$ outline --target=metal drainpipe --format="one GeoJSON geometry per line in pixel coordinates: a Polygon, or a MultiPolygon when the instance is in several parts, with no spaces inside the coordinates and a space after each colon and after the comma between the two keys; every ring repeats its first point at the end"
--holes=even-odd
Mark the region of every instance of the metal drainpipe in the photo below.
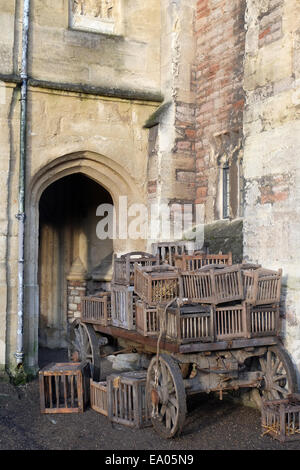
{"type": "Polygon", "coordinates": [[[24,0],[23,7],[23,22],[22,45],[22,52],[21,75],[22,82],[21,86],[20,115],[20,151],[19,174],[19,182],[18,215],[17,213],[18,225],[19,248],[18,257],[18,315],[17,338],[17,350],[15,354],[18,367],[23,363],[24,355],[23,341],[24,319],[24,258],[25,236],[25,186],[26,164],[26,143],[27,121],[27,100],[28,78],[28,47],[29,25],[30,0],[24,0]]]}

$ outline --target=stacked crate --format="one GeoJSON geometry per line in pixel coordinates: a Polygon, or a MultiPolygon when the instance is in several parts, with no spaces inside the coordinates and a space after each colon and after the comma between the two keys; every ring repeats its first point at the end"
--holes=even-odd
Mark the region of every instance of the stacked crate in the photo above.
{"type": "Polygon", "coordinates": [[[183,304],[211,304],[213,315],[211,337],[218,341],[247,337],[247,338],[271,335],[277,335],[279,331],[279,308],[281,285],[282,271],[273,271],[265,269],[258,265],[248,264],[232,265],[232,256],[230,252],[227,256],[220,253],[216,255],[210,255],[200,254],[175,256],[175,264],[180,272],[180,299],[183,304]]]}
{"type": "Polygon", "coordinates": [[[210,254],[191,250],[190,242],[156,243],[153,249],[154,254],[142,252],[133,252],[120,256],[114,256],[113,265],[113,277],[110,293],[84,298],[82,308],[82,321],[106,326],[110,325],[129,330],[135,330],[143,336],[158,337],[162,330],[168,340],[182,343],[186,342],[231,340],[237,338],[248,338],[272,335],[276,336],[279,332],[279,311],[282,271],[272,271],[255,264],[232,264],[232,253],[210,254]]]}
{"type": "Polygon", "coordinates": [[[137,303],[136,316],[136,323],[137,331],[144,336],[158,336],[162,325],[162,320],[159,306],[163,306],[179,297],[179,274],[177,269],[172,266],[163,264],[159,266],[143,267],[135,265],[134,272],[134,289],[139,299],[137,303]]]}
{"type": "Polygon", "coordinates": [[[249,324],[249,328],[251,337],[271,335],[275,335],[279,334],[280,328],[280,301],[282,277],[282,270],[280,269],[277,271],[265,269],[260,266],[246,266],[242,266],[244,293],[245,301],[248,310],[249,324]]]}
{"type": "Polygon", "coordinates": [[[112,310],[112,325],[118,327],[130,330],[136,330],[136,302],[138,298],[134,290],[134,266],[146,267],[150,268],[158,264],[158,257],[146,252],[132,252],[119,256],[121,257],[114,256],[113,265],[113,280],[111,288],[112,310]]]}

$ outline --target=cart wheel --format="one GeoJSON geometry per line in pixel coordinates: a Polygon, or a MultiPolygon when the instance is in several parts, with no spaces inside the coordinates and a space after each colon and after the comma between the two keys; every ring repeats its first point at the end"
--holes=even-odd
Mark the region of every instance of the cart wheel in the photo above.
{"type": "Polygon", "coordinates": [[[148,368],[147,379],[147,398],[152,410],[152,423],[156,431],[165,438],[171,438],[180,433],[183,427],[186,415],[186,396],[184,384],[181,371],[177,363],[169,356],[165,354],[160,354],[158,361],[158,382],[156,387],[155,382],[155,378],[157,367],[157,356],[153,357],[148,368]]]}
{"type": "Polygon", "coordinates": [[[100,380],[101,373],[100,364],[100,353],[99,340],[92,326],[92,325],[81,323],[80,319],[76,319],[70,326],[70,340],[71,344],[69,350],[69,357],[79,361],[86,361],[90,362],[91,373],[93,380],[98,381],[100,380]]]}
{"type": "Polygon", "coordinates": [[[260,389],[253,390],[253,397],[259,407],[262,405],[262,400],[276,400],[284,398],[289,394],[297,392],[297,379],[294,366],[289,356],[285,350],[279,346],[273,346],[268,348],[266,353],[262,357],[258,357],[258,370],[262,371],[263,375],[263,378],[260,389]]]}

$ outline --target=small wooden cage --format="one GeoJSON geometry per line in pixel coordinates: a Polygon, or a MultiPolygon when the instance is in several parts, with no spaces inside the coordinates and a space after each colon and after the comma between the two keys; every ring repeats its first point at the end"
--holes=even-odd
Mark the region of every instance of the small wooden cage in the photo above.
{"type": "Polygon", "coordinates": [[[186,303],[204,303],[217,304],[242,300],[244,295],[243,288],[241,270],[239,266],[223,267],[217,270],[217,266],[213,267],[208,266],[196,271],[191,271],[181,272],[180,281],[180,298],[186,303]]]}
{"type": "Polygon", "coordinates": [[[146,383],[147,371],[132,371],[119,374],[112,374],[107,377],[108,397],[108,416],[111,421],[131,427],[140,428],[151,425],[150,410],[146,400],[146,383]]]}
{"type": "Polygon", "coordinates": [[[90,382],[90,364],[86,361],[81,363],[53,363],[42,369],[39,373],[40,403],[40,410],[42,414],[55,413],[74,413],[83,412],[90,398],[89,386],[90,382]]]}
{"type": "Polygon", "coordinates": [[[90,404],[92,409],[103,415],[108,416],[107,390],[107,383],[106,381],[98,382],[93,381],[93,379],[90,379],[90,404]]]}
{"type": "Polygon", "coordinates": [[[177,269],[171,266],[166,265],[147,267],[141,267],[135,264],[134,279],[134,290],[139,297],[150,306],[155,306],[159,303],[167,303],[171,300],[179,296],[179,275],[177,269]]]}
{"type": "Polygon", "coordinates": [[[134,264],[137,263],[141,266],[150,266],[159,264],[159,260],[158,255],[155,256],[149,253],[137,251],[135,252],[131,252],[120,256],[114,255],[113,264],[113,283],[116,284],[126,285],[128,286],[134,284],[134,264]]]}
{"type": "Polygon", "coordinates": [[[262,405],[262,412],[261,419],[263,435],[269,435],[281,442],[285,442],[295,440],[300,440],[300,394],[291,394],[285,399],[270,401],[264,401],[262,405]]]}
{"type": "Polygon", "coordinates": [[[108,292],[106,292],[101,294],[92,296],[87,296],[82,298],[81,321],[86,323],[90,323],[97,324],[104,326],[108,326],[111,322],[111,294],[108,292]]]}
{"type": "Polygon", "coordinates": [[[154,336],[154,337],[158,335],[160,330],[160,321],[157,307],[150,307],[144,302],[139,299],[136,303],[136,329],[138,333],[144,336],[154,336]]]}
{"type": "Polygon", "coordinates": [[[280,302],[282,275],[282,270],[274,271],[261,268],[250,270],[243,270],[243,280],[245,300],[250,304],[255,305],[264,305],[278,303],[280,302]]]}
{"type": "Polygon", "coordinates": [[[198,342],[208,342],[213,340],[213,308],[207,305],[185,305],[179,306],[174,303],[166,309],[165,328],[165,334],[167,339],[183,344],[183,343],[198,342]]]}
{"type": "Polygon", "coordinates": [[[196,253],[198,254],[189,255],[185,254],[179,255],[175,255],[175,266],[182,271],[196,271],[207,265],[223,265],[232,266],[232,253],[224,254],[220,253],[216,254],[196,253]]]}
{"type": "Polygon", "coordinates": [[[176,241],[171,242],[160,242],[152,244],[152,251],[154,255],[159,257],[159,262],[162,264],[166,263],[172,266],[176,265],[175,264],[175,257],[179,255],[183,255],[184,253],[188,254],[192,254],[195,250],[196,244],[192,241],[176,241]]]}
{"type": "Polygon", "coordinates": [[[280,311],[279,304],[273,304],[275,305],[264,306],[252,306],[248,305],[249,325],[251,337],[268,336],[278,336],[280,332],[280,311]]]}
{"type": "Polygon", "coordinates": [[[135,330],[136,326],[136,295],[134,294],[133,287],[114,284],[111,287],[111,325],[129,330],[135,330]]]}

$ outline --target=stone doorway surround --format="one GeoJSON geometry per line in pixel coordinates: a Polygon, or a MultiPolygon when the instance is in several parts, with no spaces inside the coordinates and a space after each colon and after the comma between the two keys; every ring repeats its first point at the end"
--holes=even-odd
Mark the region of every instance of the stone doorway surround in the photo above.
{"type": "MultiPolygon", "coordinates": [[[[92,152],[85,151],[68,154],[51,161],[35,174],[28,189],[28,198],[26,211],[27,215],[25,239],[25,254],[27,262],[25,268],[25,307],[24,330],[24,342],[26,354],[26,367],[35,373],[38,369],[38,355],[39,303],[38,266],[39,252],[39,201],[42,194],[49,185],[63,177],[77,173],[81,173],[95,181],[110,193],[114,206],[118,210],[119,197],[127,196],[129,205],[134,202],[144,203],[145,198],[142,192],[128,172],[115,161],[105,156],[92,152]]],[[[141,241],[131,243],[126,240],[118,240],[114,241],[114,252],[122,253],[126,250],[142,249],[141,241]]]]}

